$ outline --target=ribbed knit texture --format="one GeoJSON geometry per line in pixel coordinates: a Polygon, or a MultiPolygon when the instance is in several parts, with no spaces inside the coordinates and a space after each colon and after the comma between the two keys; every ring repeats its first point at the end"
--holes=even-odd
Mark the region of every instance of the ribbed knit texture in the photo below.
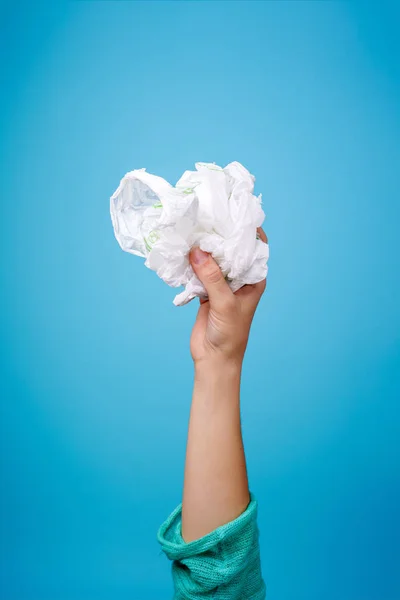
{"type": "Polygon", "coordinates": [[[264,600],[266,596],[265,587],[261,572],[259,544],[259,533],[257,523],[257,502],[253,494],[250,494],[250,502],[246,510],[236,519],[214,530],[200,539],[187,543],[183,539],[181,533],[181,525],[182,503],[178,506],[161,526],[157,536],[163,550],[172,562],[172,572],[175,591],[174,600],[198,600],[202,599],[223,600],[264,600]]]}

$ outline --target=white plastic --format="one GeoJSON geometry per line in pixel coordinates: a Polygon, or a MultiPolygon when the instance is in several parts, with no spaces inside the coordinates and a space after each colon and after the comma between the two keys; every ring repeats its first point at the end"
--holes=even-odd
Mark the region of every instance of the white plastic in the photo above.
{"type": "Polygon", "coordinates": [[[236,291],[245,284],[253,284],[266,278],[269,247],[256,236],[256,229],[262,225],[265,215],[261,206],[261,196],[253,196],[254,178],[239,162],[233,162],[222,168],[212,163],[196,163],[196,171],[186,171],[174,187],[162,178],[148,173],[143,169],[131,171],[125,175],[110,200],[111,217],[116,238],[124,251],[146,258],[145,265],[156,272],[171,287],[185,286],[185,290],[174,298],[174,305],[183,305],[197,296],[206,297],[206,291],[194,273],[188,259],[190,249],[196,246],[211,254],[219,265],[232,290],[236,291]]]}

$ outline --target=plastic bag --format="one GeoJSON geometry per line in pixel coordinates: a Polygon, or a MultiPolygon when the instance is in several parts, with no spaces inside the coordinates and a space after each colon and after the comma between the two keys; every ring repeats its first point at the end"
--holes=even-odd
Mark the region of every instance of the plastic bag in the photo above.
{"type": "Polygon", "coordinates": [[[261,196],[253,196],[255,178],[239,162],[233,162],[222,168],[213,163],[196,163],[196,171],[186,171],[174,187],[162,178],[148,173],[143,169],[131,171],[125,175],[110,200],[111,217],[116,238],[124,251],[146,258],[145,265],[156,272],[171,287],[185,286],[185,290],[174,298],[174,305],[183,305],[197,296],[206,297],[206,291],[194,272],[189,262],[189,251],[197,245],[204,251],[210,253],[219,265],[231,289],[235,291],[244,285],[256,283],[266,277],[269,248],[256,234],[256,229],[262,225],[265,215],[261,206],[261,196]]]}

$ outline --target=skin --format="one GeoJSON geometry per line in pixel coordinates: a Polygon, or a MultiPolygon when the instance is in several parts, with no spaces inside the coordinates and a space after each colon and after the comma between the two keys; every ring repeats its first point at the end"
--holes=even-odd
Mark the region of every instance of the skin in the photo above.
{"type": "MultiPolygon", "coordinates": [[[[240,414],[240,382],[243,359],[254,314],[266,285],[265,280],[253,285],[246,285],[234,294],[230,289],[217,265],[211,256],[196,248],[191,252],[190,260],[195,273],[202,282],[208,294],[208,300],[201,300],[197,318],[192,332],[190,347],[195,369],[194,385],[187,442],[182,509],[182,537],[187,542],[200,538],[216,528],[233,520],[245,511],[250,501],[245,455],[242,438],[240,414]]],[[[268,242],[265,233],[259,228],[258,233],[263,241],[268,242]]]]}

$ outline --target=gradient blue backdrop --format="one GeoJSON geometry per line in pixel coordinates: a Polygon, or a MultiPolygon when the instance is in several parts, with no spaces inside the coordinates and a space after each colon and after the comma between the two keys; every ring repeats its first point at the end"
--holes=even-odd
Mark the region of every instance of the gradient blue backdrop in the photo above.
{"type": "Polygon", "coordinates": [[[126,171],[143,166],[173,182],[197,160],[225,163],[238,159],[257,176],[256,190],[263,193],[271,253],[268,291],[255,319],[243,379],[243,425],[252,491],[258,496],[263,568],[270,600],[391,600],[400,599],[399,504],[400,293],[399,274],[400,72],[399,11],[395,4],[307,2],[224,2],[87,2],[1,5],[1,311],[1,502],[0,593],[1,600],[158,600],[172,597],[171,571],[156,542],[156,529],[180,500],[192,376],[188,341],[197,303],[178,309],[171,304],[175,293],[143,266],[141,260],[122,252],[114,239],[109,214],[109,198],[126,171]]]}

